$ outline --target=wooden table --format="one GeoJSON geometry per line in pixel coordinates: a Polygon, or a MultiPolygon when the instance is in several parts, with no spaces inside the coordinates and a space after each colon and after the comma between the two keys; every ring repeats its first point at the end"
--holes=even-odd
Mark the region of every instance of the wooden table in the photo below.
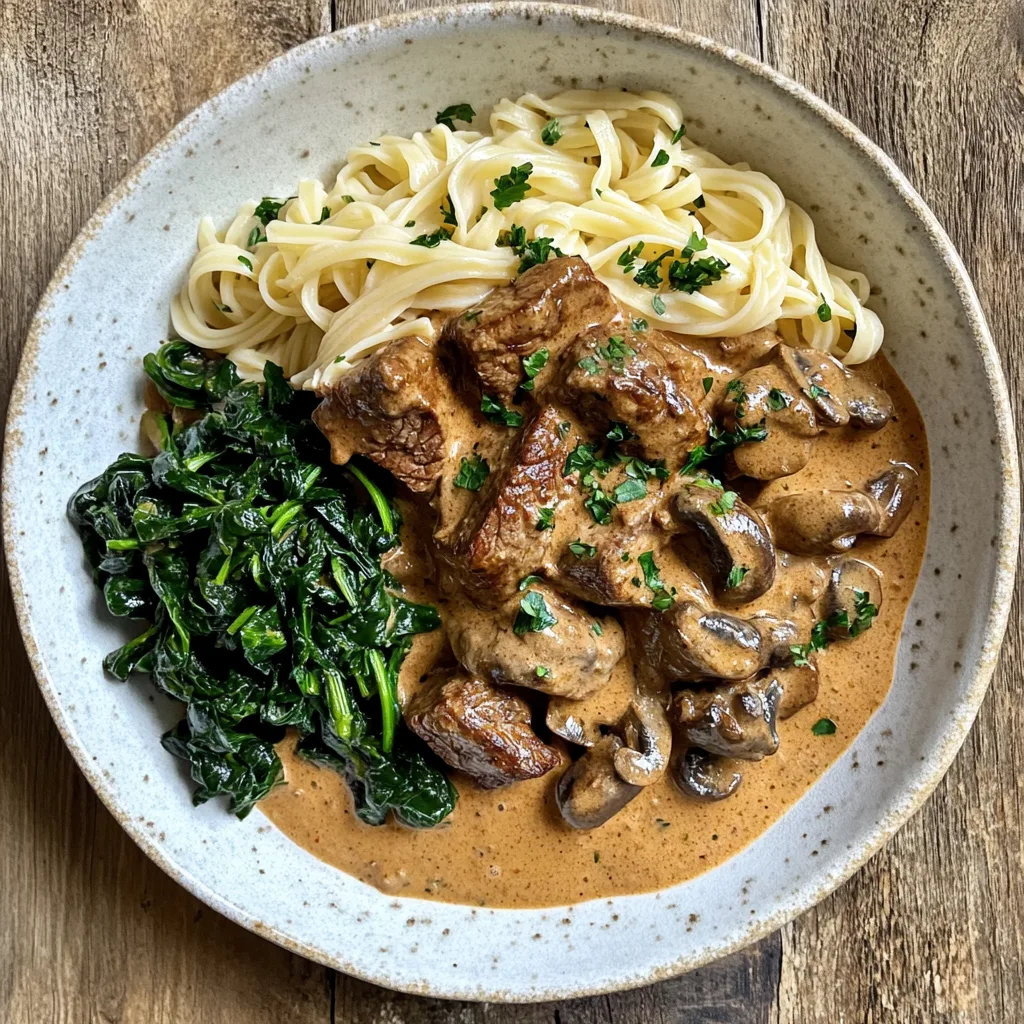
{"type": "MultiPolygon", "coordinates": [[[[998,674],[975,727],[950,772],[922,812],[853,879],[813,911],[742,953],[684,977],[631,993],[530,1007],[453,1004],[392,994],[303,960],[225,921],[163,875],[129,840],[84,782],[47,714],[24,654],[0,567],[0,931],[0,1020],[14,1024],[106,1022],[157,1024],[480,1021],[771,1022],[1015,1021],[1024,1018],[1024,706],[1021,701],[1022,629],[1014,613],[998,674]]],[[[0,16],[0,415],[4,415],[21,345],[37,299],[66,247],[105,194],[173,124],[221,87],[287,48],[332,28],[427,3],[394,0],[1,0],[0,16]]],[[[1011,0],[623,0],[614,6],[710,36],[767,61],[817,92],[874,138],[906,172],[949,230],[974,277],[1009,374],[1015,406],[1022,407],[1017,370],[1024,348],[1024,3],[1011,0]]]]}

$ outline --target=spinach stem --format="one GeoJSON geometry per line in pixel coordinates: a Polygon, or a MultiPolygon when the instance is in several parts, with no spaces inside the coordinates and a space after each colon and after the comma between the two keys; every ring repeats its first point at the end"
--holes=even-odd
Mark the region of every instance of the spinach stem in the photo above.
{"type": "Polygon", "coordinates": [[[251,605],[242,611],[236,618],[227,628],[226,632],[230,635],[234,635],[259,609],[259,605],[251,605]]]}
{"type": "Polygon", "coordinates": [[[346,741],[350,739],[353,719],[349,697],[341,679],[333,669],[325,669],[324,674],[326,682],[326,696],[335,731],[340,738],[346,741]]]}
{"type": "Polygon", "coordinates": [[[122,539],[112,539],[107,541],[107,549],[112,551],[137,549],[140,545],[139,541],[129,538],[122,539]]]}
{"type": "Polygon", "coordinates": [[[330,559],[332,572],[334,578],[340,592],[351,607],[356,607],[357,603],[357,596],[347,573],[339,558],[333,554],[330,559]]]}
{"type": "Polygon", "coordinates": [[[391,752],[396,725],[397,711],[395,695],[387,671],[383,656],[380,651],[375,649],[368,652],[368,658],[377,683],[381,706],[382,718],[382,748],[385,753],[391,752]]]}
{"type": "Polygon", "coordinates": [[[384,530],[389,536],[393,536],[395,532],[394,521],[391,509],[383,493],[355,466],[348,463],[347,468],[359,481],[367,491],[380,517],[384,530]]]}
{"type": "Polygon", "coordinates": [[[279,537],[285,526],[301,512],[302,507],[301,502],[295,502],[292,506],[276,516],[272,521],[271,531],[271,536],[275,537],[279,537]]]}

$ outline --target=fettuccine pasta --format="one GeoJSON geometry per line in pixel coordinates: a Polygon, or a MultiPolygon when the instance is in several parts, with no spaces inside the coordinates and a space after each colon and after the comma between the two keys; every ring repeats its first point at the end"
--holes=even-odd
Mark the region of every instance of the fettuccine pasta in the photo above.
{"type": "Polygon", "coordinates": [[[523,240],[536,244],[532,252],[558,251],[583,257],[623,306],[662,330],[696,336],[737,336],[775,322],[785,340],[829,352],[849,364],[864,362],[878,351],[884,334],[878,317],[865,306],[870,286],[863,275],[831,264],[819,253],[812,221],[771,179],[743,164],[729,165],[686,137],[679,106],[663,93],[608,91],[568,91],[545,100],[533,94],[497,103],[489,117],[489,134],[450,128],[453,119],[407,138],[389,135],[353,149],[329,191],[318,180],[303,180],[288,200],[245,203],[223,233],[204,217],[187,283],[172,304],[172,327],[182,339],[231,357],[244,377],[259,379],[266,359],[282,365],[297,387],[324,388],[369,352],[392,339],[410,334],[433,338],[441,315],[469,308],[494,287],[514,279],[523,264],[523,240]]]}

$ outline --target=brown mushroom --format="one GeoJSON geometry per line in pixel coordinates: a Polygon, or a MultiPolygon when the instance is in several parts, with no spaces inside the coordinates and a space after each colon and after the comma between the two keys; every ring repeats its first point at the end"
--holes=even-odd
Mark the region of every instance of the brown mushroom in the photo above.
{"type": "Polygon", "coordinates": [[[796,665],[792,663],[775,668],[770,674],[769,679],[777,683],[781,689],[782,695],[776,708],[777,718],[781,720],[787,719],[817,698],[819,683],[816,665],[809,660],[806,664],[796,665]]]}
{"type": "Polygon", "coordinates": [[[764,514],[777,547],[787,551],[804,554],[829,553],[846,551],[854,544],[859,534],[875,532],[882,527],[882,513],[878,502],[872,496],[856,491],[812,490],[780,496],[771,502],[764,514]]]}
{"type": "Polygon", "coordinates": [[[616,771],[614,762],[616,753],[623,747],[622,739],[611,733],[591,747],[563,773],[556,787],[556,802],[565,821],[573,828],[582,830],[596,828],[607,821],[640,793],[641,787],[625,782],[616,771]]]}
{"type": "Polygon", "coordinates": [[[748,680],[703,691],[683,690],[677,693],[671,708],[685,742],[714,754],[745,760],[758,760],[775,753],[778,747],[778,738],[775,727],[777,706],[783,692],[779,684],[770,679],[748,680]]]}
{"type": "Polygon", "coordinates": [[[742,782],[742,775],[732,760],[711,754],[698,748],[690,748],[673,766],[672,776],[673,780],[682,792],[695,798],[708,801],[722,800],[733,794],[742,782]]]}
{"type": "Polygon", "coordinates": [[[860,429],[874,431],[883,428],[891,417],[893,410],[891,399],[883,390],[860,376],[853,374],[834,358],[817,350],[779,345],[776,350],[779,363],[814,404],[818,422],[825,426],[839,427],[849,424],[860,429]]]}
{"type": "Polygon", "coordinates": [[[548,729],[569,742],[582,746],[593,746],[606,733],[618,725],[624,718],[637,694],[636,687],[630,673],[616,670],[608,683],[590,696],[582,699],[574,699],[566,697],[552,697],[548,702],[545,721],[548,729]]]}
{"type": "Polygon", "coordinates": [[[892,537],[905,520],[916,498],[918,475],[909,465],[895,462],[890,468],[867,482],[860,490],[813,490],[784,495],[774,499],[763,512],[775,543],[782,550],[806,554],[843,552],[849,550],[861,534],[892,537]]]}
{"type": "Polygon", "coordinates": [[[646,786],[658,781],[665,772],[671,751],[672,732],[662,704],[654,697],[645,694],[636,696],[620,726],[626,745],[617,750],[614,755],[615,770],[623,781],[636,786],[646,786]]]}
{"type": "Polygon", "coordinates": [[[820,432],[812,403],[780,366],[768,365],[747,371],[726,392],[721,405],[729,429],[763,422],[767,435],[760,443],[739,445],[732,454],[731,464],[739,474],[761,480],[771,480],[796,473],[810,462],[815,439],[820,432]]]}
{"type": "Polygon", "coordinates": [[[701,540],[711,565],[716,595],[720,600],[738,604],[748,602],[761,596],[770,589],[775,578],[776,554],[770,535],[761,517],[732,492],[727,492],[699,476],[682,485],[674,500],[673,513],[679,522],[693,529],[701,540]]]}
{"type": "Polygon", "coordinates": [[[872,565],[859,559],[847,557],[833,560],[827,589],[822,604],[822,613],[828,625],[829,633],[833,638],[854,638],[870,627],[882,604],[882,592],[881,573],[872,565]]]}
{"type": "Polygon", "coordinates": [[[914,469],[905,463],[892,463],[891,468],[866,483],[863,490],[878,502],[881,511],[882,521],[880,527],[872,532],[879,536],[888,537],[893,536],[906,518],[917,497],[918,475],[914,469]]]}

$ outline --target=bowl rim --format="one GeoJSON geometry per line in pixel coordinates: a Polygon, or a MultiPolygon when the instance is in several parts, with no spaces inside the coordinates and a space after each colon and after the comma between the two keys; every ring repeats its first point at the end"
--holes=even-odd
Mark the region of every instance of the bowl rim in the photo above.
{"type": "MultiPolygon", "coordinates": [[[[581,24],[615,27],[701,51],[764,81],[794,99],[868,158],[923,226],[929,242],[953,284],[982,362],[995,419],[1002,476],[1002,498],[997,526],[995,583],[982,637],[982,654],[942,742],[924,760],[928,772],[889,815],[875,826],[823,888],[807,894],[785,910],[753,922],[738,941],[727,946],[710,945],[696,956],[648,971],[645,975],[570,992],[515,994],[492,991],[473,997],[498,1001],[534,1001],[585,996],[647,985],[701,966],[755,942],[811,908],[852,876],[917,812],[942,779],[967,736],[990,683],[1008,621],[1014,589],[1020,528],[1020,490],[1015,432],[1009,396],[1000,361],[979,300],[960,255],[937,218],[893,160],[850,121],[807,88],[746,53],[694,33],[628,14],[560,3],[500,0],[425,8],[361,22],[306,40],[226,86],[185,116],[146,153],[100,203],[60,261],[37,306],[27,333],[11,395],[4,436],[6,445],[16,442],[36,368],[36,356],[48,323],[48,306],[114,208],[131,193],[147,166],[226,98],[252,90],[272,66],[298,61],[316,47],[352,44],[377,33],[433,23],[556,17],[581,24]]],[[[303,956],[373,984],[427,996],[464,999],[465,993],[429,983],[403,987],[388,976],[371,974],[322,949],[294,939],[214,891],[153,842],[143,826],[119,808],[116,795],[75,737],[35,641],[13,534],[13,475],[5,458],[2,486],[2,522],[5,555],[16,617],[34,675],[59,732],[95,793],[131,838],[159,868],[196,897],[237,924],[303,956]]]]}

